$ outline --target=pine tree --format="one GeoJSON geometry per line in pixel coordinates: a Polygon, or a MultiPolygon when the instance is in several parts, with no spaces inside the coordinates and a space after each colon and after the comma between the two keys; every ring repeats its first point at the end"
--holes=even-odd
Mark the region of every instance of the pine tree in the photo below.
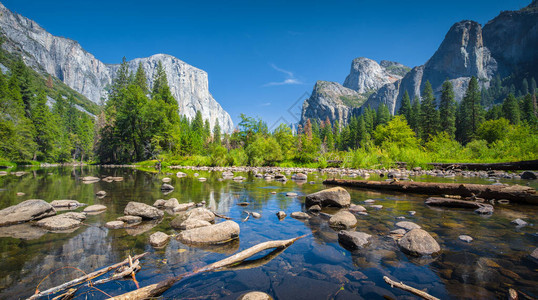
{"type": "Polygon", "coordinates": [[[528,82],[526,78],[524,78],[522,82],[522,85],[521,92],[523,96],[527,95],[529,92],[529,86],[528,82]]]}
{"type": "Polygon", "coordinates": [[[376,116],[376,126],[382,125],[388,123],[390,120],[391,115],[389,110],[387,106],[383,103],[378,107],[378,108],[376,116]]]}
{"type": "Polygon", "coordinates": [[[521,111],[521,119],[530,125],[534,125],[538,123],[538,119],[535,113],[535,111],[533,103],[533,96],[530,94],[526,94],[526,95],[523,100],[523,108],[521,111]]]}
{"type": "Polygon", "coordinates": [[[409,123],[409,121],[411,118],[411,110],[412,110],[410,98],[408,93],[407,90],[406,90],[403,97],[402,96],[401,105],[398,112],[399,115],[403,115],[406,119],[409,123]]]}
{"type": "Polygon", "coordinates": [[[533,94],[535,94],[537,91],[537,85],[535,80],[533,76],[531,79],[530,89],[530,93],[533,94]]]}
{"type": "Polygon", "coordinates": [[[149,92],[147,84],[147,77],[142,65],[142,63],[140,62],[137,69],[136,74],[134,78],[134,83],[139,86],[144,94],[146,94],[149,92]]]}
{"type": "Polygon", "coordinates": [[[413,98],[413,103],[412,108],[410,113],[410,117],[409,124],[410,126],[416,134],[417,138],[421,138],[422,134],[421,117],[420,119],[421,113],[421,105],[420,101],[418,97],[413,98]]]}
{"type": "Polygon", "coordinates": [[[215,120],[215,124],[213,128],[213,139],[214,143],[219,144],[221,143],[221,128],[219,123],[219,119],[218,118],[215,120]]]}
{"type": "Polygon", "coordinates": [[[473,76],[470,81],[467,90],[458,110],[456,138],[462,143],[466,144],[473,139],[479,126],[483,121],[483,111],[480,104],[480,92],[477,79],[473,76]]]}
{"type": "Polygon", "coordinates": [[[439,112],[436,108],[436,103],[432,87],[429,81],[426,81],[424,88],[422,92],[421,115],[420,117],[421,121],[423,137],[428,140],[437,133],[439,124],[439,112]]]}
{"type": "Polygon", "coordinates": [[[503,117],[507,119],[512,124],[519,124],[520,120],[520,114],[518,100],[511,94],[509,94],[502,104],[503,117]]]}
{"type": "Polygon", "coordinates": [[[456,120],[456,103],[454,98],[454,94],[453,87],[451,82],[447,80],[443,83],[442,88],[441,96],[439,114],[440,112],[440,129],[448,133],[451,138],[455,138],[456,126],[455,122],[456,120]]]}

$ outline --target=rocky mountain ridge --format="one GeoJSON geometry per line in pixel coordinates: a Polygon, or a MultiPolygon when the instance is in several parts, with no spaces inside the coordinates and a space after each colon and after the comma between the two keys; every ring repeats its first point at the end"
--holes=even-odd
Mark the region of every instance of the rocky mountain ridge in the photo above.
{"type": "MultiPolygon", "coordinates": [[[[34,21],[12,12],[0,3],[0,29],[5,38],[2,47],[11,53],[19,53],[27,65],[38,71],[45,72],[54,76],[95,103],[99,103],[107,98],[107,88],[112,82],[119,65],[111,65],[105,64],[83,49],[79,43],[70,39],[52,35],[34,21]]],[[[193,119],[197,111],[201,111],[204,119],[209,119],[211,127],[218,121],[223,131],[230,133],[233,129],[233,123],[229,115],[212,96],[208,88],[208,77],[206,72],[190,65],[172,56],[163,54],[157,54],[150,57],[135,59],[129,62],[130,69],[134,72],[141,61],[148,77],[148,85],[152,87],[153,77],[158,61],[162,62],[169,81],[169,86],[179,105],[179,113],[184,115],[193,119]]]]}
{"type": "MultiPolygon", "coordinates": [[[[435,95],[439,96],[442,84],[447,79],[453,83],[456,101],[461,101],[467,88],[469,80],[473,76],[478,77],[481,87],[488,87],[491,79],[498,75],[503,78],[513,73],[526,74],[530,77],[538,75],[538,41],[538,1],[534,0],[529,6],[517,11],[505,11],[483,26],[476,22],[468,20],[455,23],[449,30],[440,46],[430,59],[423,65],[415,67],[406,73],[396,73],[401,77],[391,81],[388,76],[383,76],[383,66],[386,75],[389,64],[382,62],[378,67],[369,60],[364,58],[355,59],[352,63],[351,71],[344,82],[344,86],[363,92],[369,89],[373,92],[362,106],[376,108],[383,104],[387,105],[392,114],[398,111],[403,96],[406,90],[412,98],[420,98],[424,83],[428,80],[432,85],[435,95]]],[[[303,106],[303,117],[317,118],[313,112],[307,111],[312,107],[317,107],[315,98],[311,97],[308,101],[308,105],[303,106]]]]}

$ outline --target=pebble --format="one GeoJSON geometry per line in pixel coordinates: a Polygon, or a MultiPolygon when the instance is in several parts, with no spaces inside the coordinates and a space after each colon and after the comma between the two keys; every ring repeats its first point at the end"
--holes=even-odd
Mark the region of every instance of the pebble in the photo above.
{"type": "Polygon", "coordinates": [[[471,236],[465,235],[460,235],[458,238],[462,241],[469,243],[474,240],[473,239],[471,236]]]}
{"type": "Polygon", "coordinates": [[[376,201],[372,199],[368,199],[363,202],[367,204],[373,203],[376,201]]]}
{"type": "Polygon", "coordinates": [[[516,226],[520,227],[528,225],[529,224],[525,221],[519,218],[516,219],[512,221],[511,222],[511,223],[516,225],[516,226]]]}

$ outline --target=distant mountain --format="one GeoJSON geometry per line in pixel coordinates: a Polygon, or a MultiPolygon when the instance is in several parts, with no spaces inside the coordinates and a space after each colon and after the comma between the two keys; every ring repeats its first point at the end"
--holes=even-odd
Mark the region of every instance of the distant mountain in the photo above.
{"type": "MultiPolygon", "coordinates": [[[[497,76],[503,78],[510,75],[514,78],[538,77],[538,0],[534,0],[530,5],[518,11],[505,11],[482,27],[476,22],[467,20],[455,23],[449,30],[440,46],[431,58],[423,65],[415,67],[410,70],[404,66],[394,63],[383,62],[379,65],[374,61],[364,58],[353,59],[351,71],[344,82],[344,86],[357,91],[369,97],[362,106],[376,108],[383,103],[387,106],[393,115],[399,109],[403,95],[407,91],[412,99],[419,98],[425,82],[429,80],[437,97],[439,96],[442,84],[447,79],[453,83],[456,100],[461,101],[467,88],[470,78],[476,75],[482,87],[489,87],[491,79],[497,76]]],[[[303,106],[303,116],[318,119],[325,118],[325,114],[317,116],[315,112],[305,111],[303,106]]],[[[306,108],[316,107],[315,100],[311,97],[306,108]]],[[[351,112],[360,111],[355,108],[351,112]]]]}
{"type": "MultiPolygon", "coordinates": [[[[79,43],[70,39],[54,36],[41,27],[35,22],[18,14],[13,13],[0,3],[0,29],[6,40],[2,46],[7,51],[20,54],[27,65],[38,71],[47,73],[58,78],[66,84],[92,101],[96,103],[107,99],[107,90],[115,75],[119,65],[111,65],[105,64],[83,49],[79,43]]],[[[159,54],[146,58],[138,58],[129,62],[129,67],[134,72],[140,61],[148,76],[148,85],[152,87],[153,77],[158,61],[161,61],[165,69],[171,91],[179,103],[179,113],[193,119],[197,111],[201,111],[203,118],[209,120],[212,127],[218,118],[222,131],[229,132],[233,131],[233,123],[229,115],[211,95],[208,88],[208,77],[206,72],[190,65],[170,55],[159,54]]]]}

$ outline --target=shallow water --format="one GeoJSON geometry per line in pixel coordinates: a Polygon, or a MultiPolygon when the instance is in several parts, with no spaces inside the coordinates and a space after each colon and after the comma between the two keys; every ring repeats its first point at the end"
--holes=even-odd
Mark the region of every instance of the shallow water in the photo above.
{"type": "MultiPolygon", "coordinates": [[[[235,299],[245,292],[255,290],[266,292],[276,299],[350,299],[414,298],[411,294],[388,286],[382,279],[385,275],[444,299],[478,299],[505,298],[509,287],[538,298],[538,264],[528,257],[538,244],[536,222],[538,214],[537,207],[511,204],[496,206],[492,216],[479,216],[471,210],[430,208],[424,205],[425,196],[349,189],[353,203],[365,205],[368,216],[357,215],[359,222],[356,230],[374,235],[370,244],[360,251],[352,253],[338,245],[337,232],[328,227],[325,217],[316,217],[306,221],[289,218],[291,212],[305,210],[301,196],[324,188],[322,181],[325,175],[315,173],[307,175],[314,184],[306,183],[266,181],[245,173],[237,173],[248,178],[243,183],[230,180],[219,181],[220,173],[199,172],[208,182],[199,182],[189,170],[186,178],[171,177],[176,190],[165,196],[160,190],[161,180],[165,175],[152,174],[127,168],[78,167],[74,168],[47,168],[34,170],[23,176],[8,175],[0,177],[0,209],[30,199],[56,200],[61,199],[74,199],[87,204],[105,204],[108,208],[105,213],[87,217],[86,224],[70,233],[48,233],[26,225],[15,227],[0,227],[0,299],[26,298],[31,295],[41,280],[51,273],[38,288],[44,290],[105,266],[121,261],[129,254],[151,253],[141,261],[142,270],[135,276],[142,287],[173,275],[176,276],[216,261],[261,242],[307,235],[270,261],[253,268],[200,274],[180,282],[164,294],[164,298],[203,299],[235,299]],[[190,248],[173,239],[165,248],[156,250],[149,246],[148,238],[151,233],[158,231],[174,234],[169,225],[174,216],[166,214],[160,223],[146,222],[134,228],[110,230],[99,226],[122,215],[125,206],[130,200],[152,204],[156,199],[177,198],[180,203],[206,201],[210,208],[235,220],[241,228],[239,241],[213,248],[190,248]],[[399,215],[420,225],[440,243],[443,252],[437,257],[418,259],[403,254],[388,233],[395,228],[399,215]],[[110,176],[123,176],[122,182],[84,184],[78,178],[82,176],[110,176]],[[242,222],[246,210],[262,213],[262,218],[242,222]],[[526,220],[530,225],[518,229],[509,222],[517,217],[526,220]],[[373,199],[384,208],[376,210],[363,203],[367,199],[373,199]],[[475,240],[468,244],[457,239],[462,233],[472,236],[475,240]],[[289,216],[280,222],[275,214],[281,209],[289,216]],[[94,194],[104,189],[108,195],[100,200],[94,194]],[[299,197],[285,197],[289,191],[297,192],[299,197]],[[236,206],[237,202],[250,202],[248,207],[236,206]],[[26,196],[16,196],[16,192],[25,192],[26,196]],[[417,211],[412,217],[409,212],[417,211]]],[[[132,280],[122,280],[79,290],[76,299],[101,299],[137,288],[132,280]]],[[[493,183],[483,178],[436,178],[423,177],[412,180],[481,183],[493,183]]],[[[521,180],[500,180],[510,184],[529,184],[535,187],[538,183],[521,180]]]]}

